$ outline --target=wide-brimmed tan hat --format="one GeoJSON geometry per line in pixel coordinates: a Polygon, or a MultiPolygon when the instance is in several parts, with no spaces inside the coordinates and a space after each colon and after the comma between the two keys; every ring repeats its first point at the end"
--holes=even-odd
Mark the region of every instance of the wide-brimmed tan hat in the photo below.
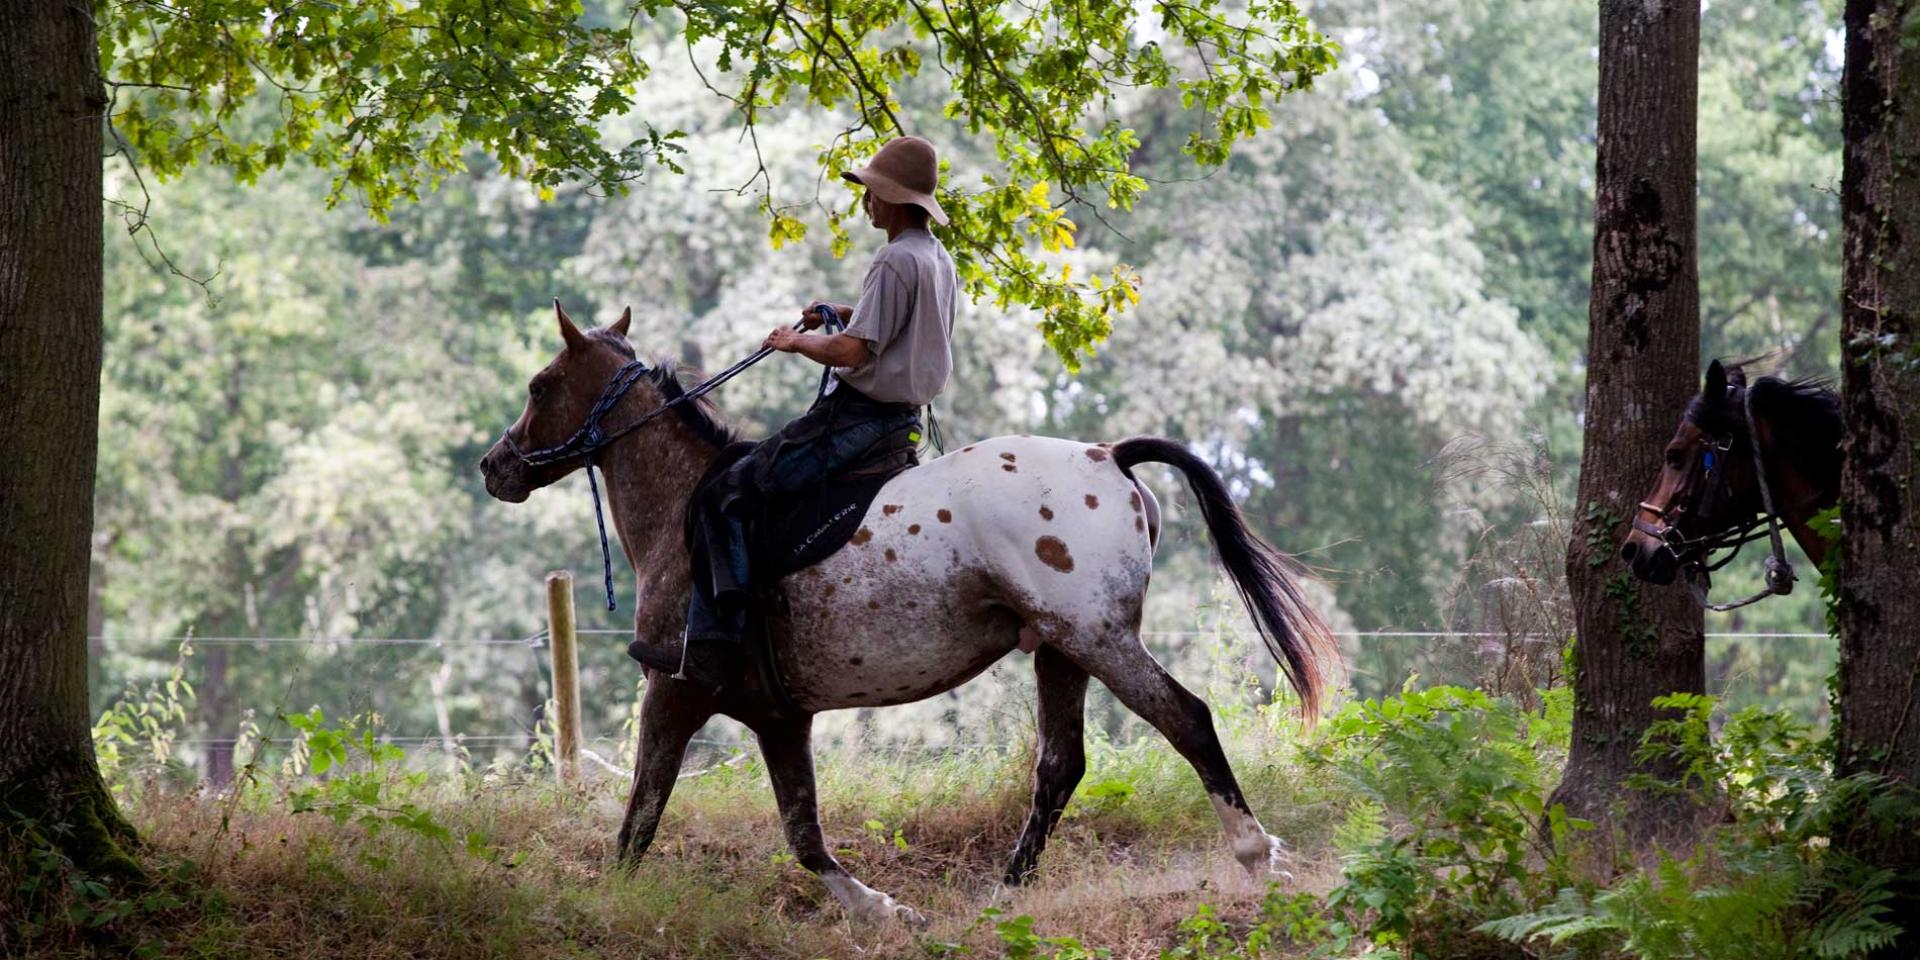
{"type": "Polygon", "coordinates": [[[844,179],[864,186],[880,199],[891,203],[916,205],[927,211],[934,222],[945,225],[949,220],[934,196],[938,181],[938,162],[934,146],[924,139],[903,135],[891,140],[881,147],[865,168],[840,174],[844,179]]]}

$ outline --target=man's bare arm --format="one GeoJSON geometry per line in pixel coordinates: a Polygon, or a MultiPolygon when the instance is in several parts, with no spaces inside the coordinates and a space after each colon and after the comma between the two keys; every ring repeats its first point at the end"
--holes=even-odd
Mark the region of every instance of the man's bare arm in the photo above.
{"type": "Polygon", "coordinates": [[[764,341],[764,346],[785,352],[797,353],[824,365],[840,367],[857,367],[867,362],[871,355],[867,341],[841,333],[829,335],[803,334],[782,326],[774,330],[764,341]]]}
{"type": "Polygon", "coordinates": [[[823,305],[832,307],[839,316],[840,321],[843,325],[852,323],[854,306],[823,301],[815,300],[800,312],[806,328],[810,330],[818,328],[820,324],[820,319],[816,311],[818,307],[823,305]]]}

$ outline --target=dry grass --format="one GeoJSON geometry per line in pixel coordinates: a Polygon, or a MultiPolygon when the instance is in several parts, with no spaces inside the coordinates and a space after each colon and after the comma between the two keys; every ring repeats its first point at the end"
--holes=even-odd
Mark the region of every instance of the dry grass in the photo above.
{"type": "MultiPolygon", "coordinates": [[[[167,882],[187,905],[118,921],[95,935],[55,926],[28,939],[0,935],[0,955],[327,958],[391,958],[702,957],[919,957],[940,954],[939,943],[963,945],[980,957],[1003,953],[989,925],[976,922],[985,906],[1033,916],[1043,935],[1070,935],[1119,957],[1154,957],[1174,939],[1175,927],[1204,901],[1232,920],[1249,917],[1264,891],[1231,860],[1197,779],[1162,742],[1097,752],[1086,784],[1125,782],[1132,795],[1078,804],[1056,833],[1036,883],[999,895],[996,880],[1026,813],[1027,763],[1018,756],[964,755],[907,762],[868,757],[827,758],[821,769],[823,824],[842,861],[865,882],[919,908],[932,922],[926,932],[851,927],[821,883],[789,860],[762,770],[751,760],[681,782],[649,858],[632,873],[610,866],[623,789],[609,782],[572,794],[535,780],[436,782],[421,801],[457,839],[477,831],[500,856],[476,856],[463,845],[289,812],[279,788],[266,784],[238,801],[158,796],[134,805],[133,815],[150,844],[147,861],[162,871],[190,863],[190,876],[167,882]]],[[[1263,737],[1231,746],[1255,809],[1301,856],[1295,871],[1305,886],[1323,887],[1333,871],[1322,844],[1336,815],[1313,780],[1291,761],[1292,747],[1263,737]]]]}

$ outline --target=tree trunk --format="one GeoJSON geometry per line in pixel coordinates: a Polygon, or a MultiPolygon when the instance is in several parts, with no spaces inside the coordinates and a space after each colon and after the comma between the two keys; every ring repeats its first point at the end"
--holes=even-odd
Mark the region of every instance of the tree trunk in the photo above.
{"type": "Polygon", "coordinates": [[[1703,690],[1702,614],[1681,585],[1657,587],[1634,580],[1617,554],[1634,507],[1659,470],[1663,450],[1689,399],[1698,392],[1698,281],[1695,249],[1696,111],[1699,4],[1691,0],[1605,0],[1601,3],[1595,228],[1583,459],[1566,570],[1576,618],[1574,727],[1567,769],[1553,797],[1573,815],[1603,824],[1624,827],[1630,842],[1686,840],[1695,825],[1684,803],[1657,801],[1626,788],[1624,781],[1633,772],[1666,773],[1637,764],[1633,758],[1646,727],[1660,715],[1650,704],[1657,695],[1703,690]]]}
{"type": "Polygon", "coordinates": [[[87,609],[102,340],[102,264],[101,163],[104,96],[89,5],[25,0],[0,2],[0,149],[0,366],[8,407],[0,418],[0,804],[29,820],[28,832],[59,843],[83,868],[107,875],[136,876],[139,870],[122,849],[133,836],[101,781],[92,750],[87,683],[87,609]]]}
{"type": "MultiPolygon", "coordinates": [[[[1836,772],[1842,776],[1871,773],[1888,781],[1874,790],[1873,816],[1862,802],[1835,844],[1877,867],[1905,871],[1909,879],[1891,908],[1892,917],[1920,917],[1920,892],[1911,879],[1920,867],[1920,721],[1915,687],[1920,681],[1920,504],[1910,425],[1920,425],[1920,377],[1916,320],[1920,315],[1920,105],[1920,52],[1906,47],[1920,7],[1916,0],[1848,0],[1845,10],[1847,36],[1844,93],[1842,387],[1846,440],[1842,472],[1838,612],[1841,647],[1837,681],[1836,772]]],[[[1920,934],[1910,927],[1907,940],[1886,955],[1911,956],[1920,934]]]]}
{"type": "Polygon", "coordinates": [[[231,740],[237,733],[237,724],[232,718],[231,691],[228,683],[229,647],[223,644],[209,644],[206,649],[202,684],[197,690],[201,713],[211,742],[206,746],[206,783],[216,790],[225,790],[233,784],[235,744],[231,740]]]}

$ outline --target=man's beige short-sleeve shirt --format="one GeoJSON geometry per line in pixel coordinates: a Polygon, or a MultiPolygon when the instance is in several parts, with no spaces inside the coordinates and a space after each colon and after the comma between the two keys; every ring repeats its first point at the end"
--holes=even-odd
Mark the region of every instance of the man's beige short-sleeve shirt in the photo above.
{"type": "Polygon", "coordinates": [[[953,260],[937,239],[924,229],[908,229],[895,237],[875,255],[846,334],[867,341],[871,357],[858,367],[839,367],[834,370],[842,381],[877,401],[926,405],[942,390],[953,368],[950,340],[954,318],[957,281],[953,260]]]}

